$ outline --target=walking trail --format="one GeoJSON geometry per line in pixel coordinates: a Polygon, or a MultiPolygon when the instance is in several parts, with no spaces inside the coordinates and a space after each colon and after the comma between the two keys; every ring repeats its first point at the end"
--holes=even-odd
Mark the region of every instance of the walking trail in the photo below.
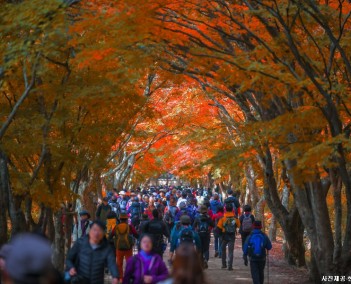
{"type": "MultiPolygon", "coordinates": [[[[241,237],[236,240],[234,254],[233,272],[225,269],[221,269],[222,263],[220,258],[214,258],[213,237],[210,248],[210,259],[208,263],[209,268],[205,270],[206,278],[208,284],[226,284],[233,283],[237,284],[252,283],[251,275],[249,266],[245,266],[242,257],[241,237]]],[[[297,268],[289,265],[285,262],[282,250],[282,241],[273,242],[273,249],[270,251],[269,260],[266,265],[265,274],[265,283],[278,284],[288,284],[293,283],[308,284],[313,283],[308,281],[308,272],[306,268],[297,268]],[[267,272],[269,266],[269,276],[267,272]]],[[[165,262],[168,258],[168,248],[164,258],[165,262]]],[[[110,277],[107,277],[105,283],[111,283],[110,277]]]]}

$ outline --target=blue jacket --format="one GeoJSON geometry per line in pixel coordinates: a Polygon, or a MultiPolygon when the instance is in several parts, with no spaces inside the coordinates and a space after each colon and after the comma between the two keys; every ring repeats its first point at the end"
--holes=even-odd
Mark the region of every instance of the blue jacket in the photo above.
{"type": "Polygon", "coordinates": [[[210,203],[210,207],[214,215],[215,214],[217,213],[217,208],[219,205],[223,205],[222,204],[220,201],[216,200],[211,200],[210,203]]]}
{"type": "Polygon", "coordinates": [[[262,252],[262,256],[260,257],[252,256],[250,257],[250,261],[264,261],[266,257],[266,251],[272,249],[272,244],[267,235],[263,233],[260,229],[254,229],[251,233],[247,238],[244,245],[243,250],[244,257],[245,255],[246,257],[249,253],[249,246],[252,236],[256,234],[262,234],[263,238],[264,238],[263,245],[264,250],[262,252]]]}

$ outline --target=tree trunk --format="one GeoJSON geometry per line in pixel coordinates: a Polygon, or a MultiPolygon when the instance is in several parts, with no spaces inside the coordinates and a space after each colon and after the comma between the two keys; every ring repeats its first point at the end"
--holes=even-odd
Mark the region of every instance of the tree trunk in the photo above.
{"type": "Polygon", "coordinates": [[[26,221],[24,213],[22,210],[22,202],[25,198],[22,196],[18,196],[13,194],[11,189],[10,188],[9,195],[9,214],[11,221],[12,227],[11,236],[13,236],[16,234],[27,231],[28,230],[26,221]]]}
{"type": "MultiPolygon", "coordinates": [[[[315,181],[301,186],[300,183],[295,182],[295,176],[291,174],[289,178],[292,188],[296,205],[311,243],[311,253],[313,254],[314,266],[312,272],[319,275],[312,275],[310,276],[316,279],[320,279],[324,275],[332,275],[334,271],[333,262],[334,245],[333,236],[325,195],[321,181],[318,175],[315,176],[315,181]]],[[[284,161],[290,174],[293,170],[296,164],[296,161],[284,161]]]]}
{"type": "Polygon", "coordinates": [[[290,210],[284,206],[278,192],[277,182],[276,181],[273,168],[273,161],[270,150],[267,146],[265,156],[261,158],[261,164],[263,165],[264,173],[264,195],[268,206],[283,230],[286,240],[286,257],[288,262],[294,265],[301,266],[305,266],[305,252],[303,240],[303,236],[304,228],[299,214],[295,207],[290,210]]]}
{"type": "Polygon", "coordinates": [[[54,244],[53,257],[53,261],[54,267],[60,271],[64,271],[65,249],[65,236],[63,228],[62,217],[62,212],[60,209],[60,211],[54,214],[54,244]]]}
{"type": "Polygon", "coordinates": [[[0,206],[1,210],[0,217],[0,247],[5,243],[7,242],[8,238],[7,215],[8,208],[9,190],[9,180],[8,165],[8,161],[6,155],[0,150],[0,206]]]}
{"type": "Polygon", "coordinates": [[[277,229],[277,224],[275,216],[273,215],[271,218],[271,220],[269,228],[269,237],[271,241],[276,241],[277,229]]]}
{"type": "Polygon", "coordinates": [[[341,177],[338,177],[334,171],[330,169],[330,175],[329,175],[332,182],[333,191],[334,207],[334,237],[335,241],[334,242],[335,244],[333,257],[333,261],[336,267],[340,267],[341,262],[342,244],[342,203],[341,198],[342,182],[341,177]]]}

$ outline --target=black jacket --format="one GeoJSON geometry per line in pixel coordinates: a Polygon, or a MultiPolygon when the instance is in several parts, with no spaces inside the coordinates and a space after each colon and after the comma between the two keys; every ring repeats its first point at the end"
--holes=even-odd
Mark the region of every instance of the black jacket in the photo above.
{"type": "Polygon", "coordinates": [[[168,227],[162,220],[158,219],[154,219],[145,224],[144,229],[144,233],[152,235],[153,239],[153,249],[156,253],[161,254],[163,253],[163,236],[165,236],[168,240],[170,237],[170,233],[168,227]]]}
{"type": "Polygon", "coordinates": [[[104,238],[101,244],[97,249],[93,250],[89,242],[89,237],[87,236],[82,238],[77,241],[69,252],[66,261],[66,266],[67,270],[71,269],[72,267],[76,268],[78,275],[82,276],[88,279],[90,284],[97,284],[104,283],[104,269],[106,265],[109,269],[113,278],[119,278],[118,270],[116,265],[116,261],[114,253],[112,249],[109,245],[107,240],[104,238]]]}

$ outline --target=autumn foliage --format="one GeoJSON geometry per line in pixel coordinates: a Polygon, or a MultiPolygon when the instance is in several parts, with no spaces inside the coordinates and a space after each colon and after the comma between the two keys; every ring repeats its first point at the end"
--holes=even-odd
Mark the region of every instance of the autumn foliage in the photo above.
{"type": "MultiPolygon", "coordinates": [[[[266,204],[283,231],[287,243],[286,256],[289,263],[300,266],[306,265],[304,238],[305,231],[311,243],[310,272],[314,280],[325,274],[349,272],[351,262],[351,186],[350,163],[351,106],[350,102],[351,62],[350,58],[351,4],[347,1],[244,0],[240,1],[208,0],[82,1],[35,1],[5,1],[0,16],[0,206],[7,210],[0,219],[0,242],[5,242],[10,234],[38,227],[49,234],[58,246],[62,225],[59,221],[71,202],[78,209],[85,191],[93,192],[94,199],[102,195],[101,183],[121,189],[144,185],[151,178],[167,171],[188,180],[194,185],[219,186],[221,190],[231,187],[242,192],[242,202],[251,203],[263,217],[262,204],[266,204]]],[[[58,252],[57,263],[61,266],[62,256],[58,252]]]]}

